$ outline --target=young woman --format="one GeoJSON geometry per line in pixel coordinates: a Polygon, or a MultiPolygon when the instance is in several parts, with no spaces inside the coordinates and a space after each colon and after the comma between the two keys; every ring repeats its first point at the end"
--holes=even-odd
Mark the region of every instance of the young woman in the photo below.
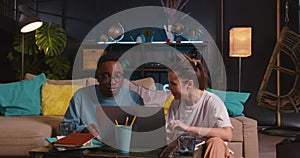
{"type": "Polygon", "coordinates": [[[205,90],[207,88],[207,84],[205,75],[205,71],[200,61],[190,59],[186,56],[188,60],[177,63],[169,69],[172,70],[168,73],[169,85],[170,90],[175,97],[170,106],[167,117],[167,132],[168,140],[172,141],[185,132],[190,132],[208,138],[206,145],[206,150],[204,156],[206,158],[214,158],[231,157],[228,149],[224,142],[231,141],[232,135],[232,126],[225,106],[221,99],[216,95],[205,90]]]}

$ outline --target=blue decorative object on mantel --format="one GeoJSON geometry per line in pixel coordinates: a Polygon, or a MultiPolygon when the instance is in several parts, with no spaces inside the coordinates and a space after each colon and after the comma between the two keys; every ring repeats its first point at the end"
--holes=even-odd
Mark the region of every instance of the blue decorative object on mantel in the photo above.
{"type": "Polygon", "coordinates": [[[152,35],[150,36],[144,36],[143,41],[144,42],[153,42],[154,36],[152,35]]]}
{"type": "Polygon", "coordinates": [[[142,38],[144,38],[143,42],[152,42],[153,40],[154,31],[151,29],[146,28],[146,29],[143,30],[142,38]]]}
{"type": "Polygon", "coordinates": [[[144,43],[146,42],[146,38],[145,35],[141,34],[140,37],[141,35],[142,43],[144,43]]]}

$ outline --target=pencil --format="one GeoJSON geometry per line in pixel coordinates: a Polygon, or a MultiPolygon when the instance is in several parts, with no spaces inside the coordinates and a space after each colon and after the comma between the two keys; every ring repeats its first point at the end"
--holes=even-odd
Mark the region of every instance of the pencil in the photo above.
{"type": "Polygon", "coordinates": [[[115,121],[116,125],[118,126],[119,125],[116,119],[115,121]]]}
{"type": "Polygon", "coordinates": [[[131,126],[132,126],[136,119],[136,117],[135,115],[130,125],[131,126]]]}
{"type": "Polygon", "coordinates": [[[128,123],[128,119],[130,118],[126,117],[125,125],[126,127],[128,123]]]}

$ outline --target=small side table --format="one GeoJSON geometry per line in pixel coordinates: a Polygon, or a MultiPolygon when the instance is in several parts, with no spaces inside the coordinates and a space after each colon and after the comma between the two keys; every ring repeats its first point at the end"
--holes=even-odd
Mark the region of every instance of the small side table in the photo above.
{"type": "Polygon", "coordinates": [[[300,150],[299,152],[300,146],[300,138],[299,140],[295,138],[287,138],[280,142],[281,143],[276,144],[276,157],[279,158],[299,158],[300,156],[300,150]]]}

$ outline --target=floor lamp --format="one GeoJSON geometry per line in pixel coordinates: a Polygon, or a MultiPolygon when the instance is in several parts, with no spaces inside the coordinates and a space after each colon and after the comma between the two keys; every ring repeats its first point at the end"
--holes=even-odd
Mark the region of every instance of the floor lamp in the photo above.
{"type": "Polygon", "coordinates": [[[19,23],[20,27],[20,31],[22,34],[22,51],[21,68],[21,79],[23,78],[24,72],[24,37],[24,33],[27,33],[35,30],[41,27],[43,23],[42,22],[38,17],[38,16],[33,13],[27,5],[23,4],[19,6],[18,9],[19,10],[21,14],[20,13],[19,23]]]}
{"type": "Polygon", "coordinates": [[[230,51],[229,56],[232,57],[239,57],[239,84],[238,89],[240,93],[241,85],[241,58],[243,57],[247,57],[251,56],[251,52],[252,52],[251,48],[252,38],[252,28],[250,27],[234,27],[229,30],[230,35],[230,51]]]}

